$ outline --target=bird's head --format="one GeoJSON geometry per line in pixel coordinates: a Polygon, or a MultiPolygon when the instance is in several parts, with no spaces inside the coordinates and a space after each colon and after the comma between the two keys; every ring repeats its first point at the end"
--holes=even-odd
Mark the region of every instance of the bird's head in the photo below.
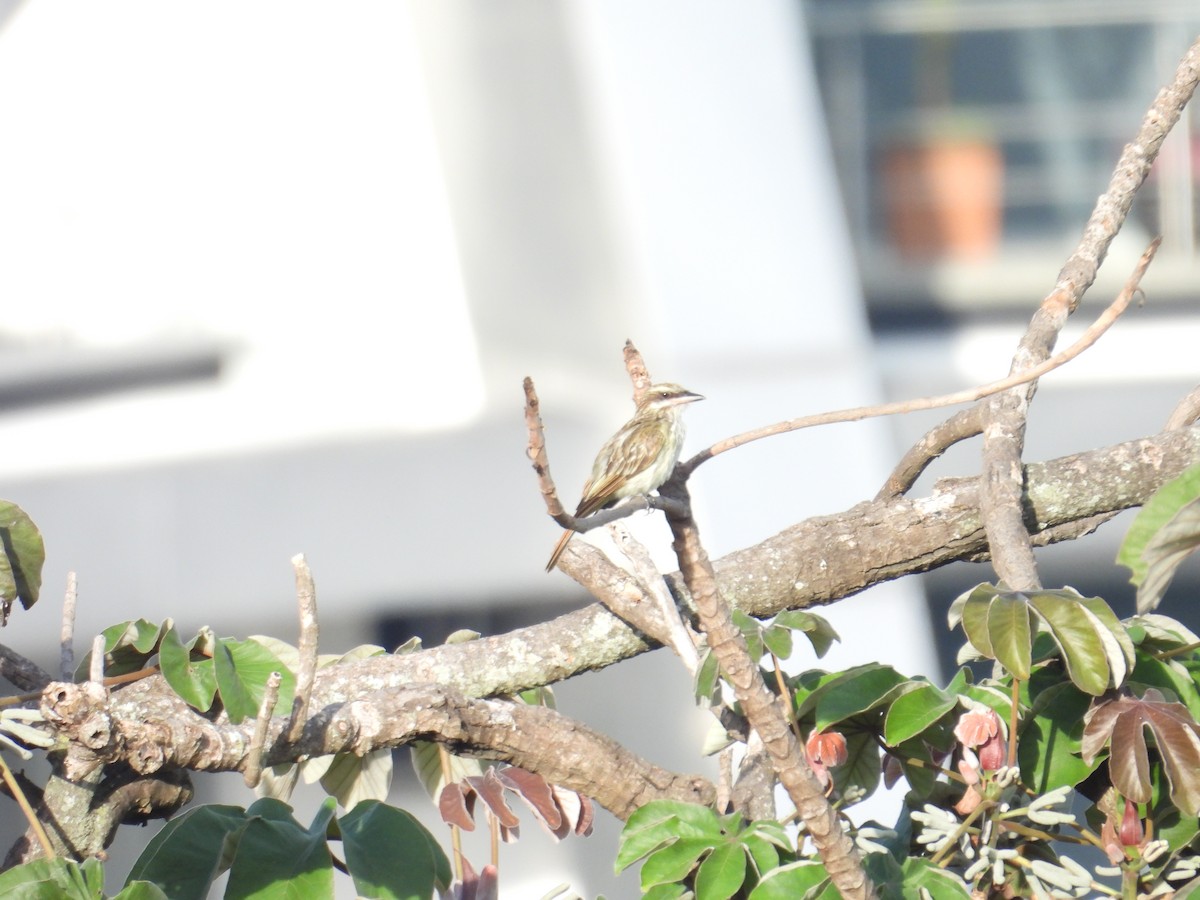
{"type": "Polygon", "coordinates": [[[703,396],[689,391],[676,383],[658,383],[649,387],[639,404],[639,410],[663,410],[704,399],[703,396]]]}

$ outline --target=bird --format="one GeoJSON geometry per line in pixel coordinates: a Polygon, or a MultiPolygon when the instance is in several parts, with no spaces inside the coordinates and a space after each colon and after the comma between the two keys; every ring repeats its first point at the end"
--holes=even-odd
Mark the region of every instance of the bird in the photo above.
{"type": "MultiPolygon", "coordinates": [[[[650,386],[639,401],[634,415],[601,448],[594,461],[591,476],[585,485],[575,514],[576,518],[585,517],[622,499],[649,494],[663,484],[671,475],[680,455],[685,433],[682,414],[685,405],[705,398],[674,383],[659,383],[650,386]]],[[[546,567],[547,572],[552,570],[575,532],[567,529],[557,543],[546,567]]]]}

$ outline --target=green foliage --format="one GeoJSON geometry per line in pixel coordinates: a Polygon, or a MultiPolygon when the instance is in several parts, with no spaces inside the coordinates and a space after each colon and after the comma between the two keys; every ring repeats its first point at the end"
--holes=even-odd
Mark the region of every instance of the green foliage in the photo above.
{"type": "MultiPolygon", "coordinates": [[[[217,879],[228,871],[224,898],[332,898],[334,894],[334,865],[330,842],[340,841],[346,868],[360,897],[412,900],[431,898],[450,887],[450,864],[431,834],[407,812],[372,801],[364,802],[338,820],[332,798],[324,803],[307,828],[295,820],[287,804],[264,798],[245,810],[235,806],[204,806],[189,810],[167,824],[151,841],[131,871],[121,899],[169,897],[173,900],[202,900],[209,897],[217,879]]],[[[58,861],[20,866],[0,876],[0,888],[46,882],[46,868],[77,878],[74,872],[92,866],[94,893],[67,893],[68,897],[100,898],[103,879],[99,864],[91,860],[82,868],[58,861]]],[[[65,883],[63,875],[55,875],[55,883],[65,883]]]]}
{"type": "Polygon", "coordinates": [[[99,900],[103,897],[104,878],[102,866],[98,860],[92,859],[86,860],[82,864],[60,858],[50,859],[40,859],[8,870],[0,874],[0,896],[19,898],[23,900],[99,900]]]}
{"type": "Polygon", "coordinates": [[[737,815],[719,816],[708,807],[674,801],[654,801],[638,809],[627,821],[621,835],[615,867],[618,873],[644,858],[640,886],[646,896],[681,897],[686,885],[690,885],[697,900],[726,900],[754,887],[766,872],[775,870],[782,859],[791,860],[790,842],[780,824],[771,820],[746,823],[737,815]]]}
{"type": "Polygon", "coordinates": [[[0,570],[0,622],[7,621],[8,612],[13,602],[19,598],[23,608],[28,609],[37,601],[40,591],[45,554],[44,544],[40,532],[26,513],[17,505],[7,501],[0,501],[0,570]]]}
{"type": "Polygon", "coordinates": [[[1109,687],[1120,687],[1134,663],[1132,642],[1112,611],[1100,598],[1085,598],[1070,588],[1024,592],[1009,591],[989,584],[982,584],[955,599],[949,613],[951,628],[960,623],[972,647],[983,657],[995,660],[1019,680],[1031,677],[1036,636],[1041,632],[1050,636],[1071,679],[1080,689],[1094,696],[1102,695],[1109,687]]]}
{"type": "Polygon", "coordinates": [[[1130,528],[1118,554],[1117,562],[1131,569],[1131,582],[1138,587],[1137,606],[1139,612],[1147,612],[1158,605],[1180,563],[1200,546],[1200,464],[1196,464],[1158,490],[1142,508],[1130,528]]]}
{"type": "MultiPolygon", "coordinates": [[[[111,626],[102,632],[105,642],[105,673],[111,677],[158,666],[168,684],[187,703],[201,712],[209,712],[217,701],[234,724],[256,717],[266,689],[266,683],[272,672],[280,672],[282,679],[274,715],[290,712],[296,677],[263,641],[253,639],[244,641],[216,637],[206,628],[185,643],[170,618],[159,624],[140,619],[111,626]]],[[[76,677],[86,677],[90,664],[90,652],[77,668],[76,677]]]]}

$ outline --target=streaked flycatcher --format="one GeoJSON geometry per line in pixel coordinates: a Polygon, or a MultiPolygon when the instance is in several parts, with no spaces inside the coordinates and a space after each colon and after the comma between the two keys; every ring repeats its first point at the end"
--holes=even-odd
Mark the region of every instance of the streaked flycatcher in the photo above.
{"type": "MultiPolygon", "coordinates": [[[[650,386],[639,403],[633,417],[603,445],[594,462],[591,476],[585,486],[574,516],[585,517],[622,499],[648,494],[663,484],[670,476],[678,460],[685,435],[682,414],[684,405],[704,398],[674,383],[661,383],[650,386]]],[[[567,529],[559,540],[546,567],[547,572],[551,571],[575,532],[567,529]]]]}

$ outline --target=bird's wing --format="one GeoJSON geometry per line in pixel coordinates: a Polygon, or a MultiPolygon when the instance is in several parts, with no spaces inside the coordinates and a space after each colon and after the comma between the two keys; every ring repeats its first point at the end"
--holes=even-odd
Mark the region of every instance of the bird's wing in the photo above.
{"type": "Polygon", "coordinates": [[[590,515],[624,494],[619,491],[630,479],[654,464],[668,438],[669,424],[659,419],[629,423],[601,450],[594,468],[593,477],[587,484],[575,516],[580,517],[590,515]]]}

